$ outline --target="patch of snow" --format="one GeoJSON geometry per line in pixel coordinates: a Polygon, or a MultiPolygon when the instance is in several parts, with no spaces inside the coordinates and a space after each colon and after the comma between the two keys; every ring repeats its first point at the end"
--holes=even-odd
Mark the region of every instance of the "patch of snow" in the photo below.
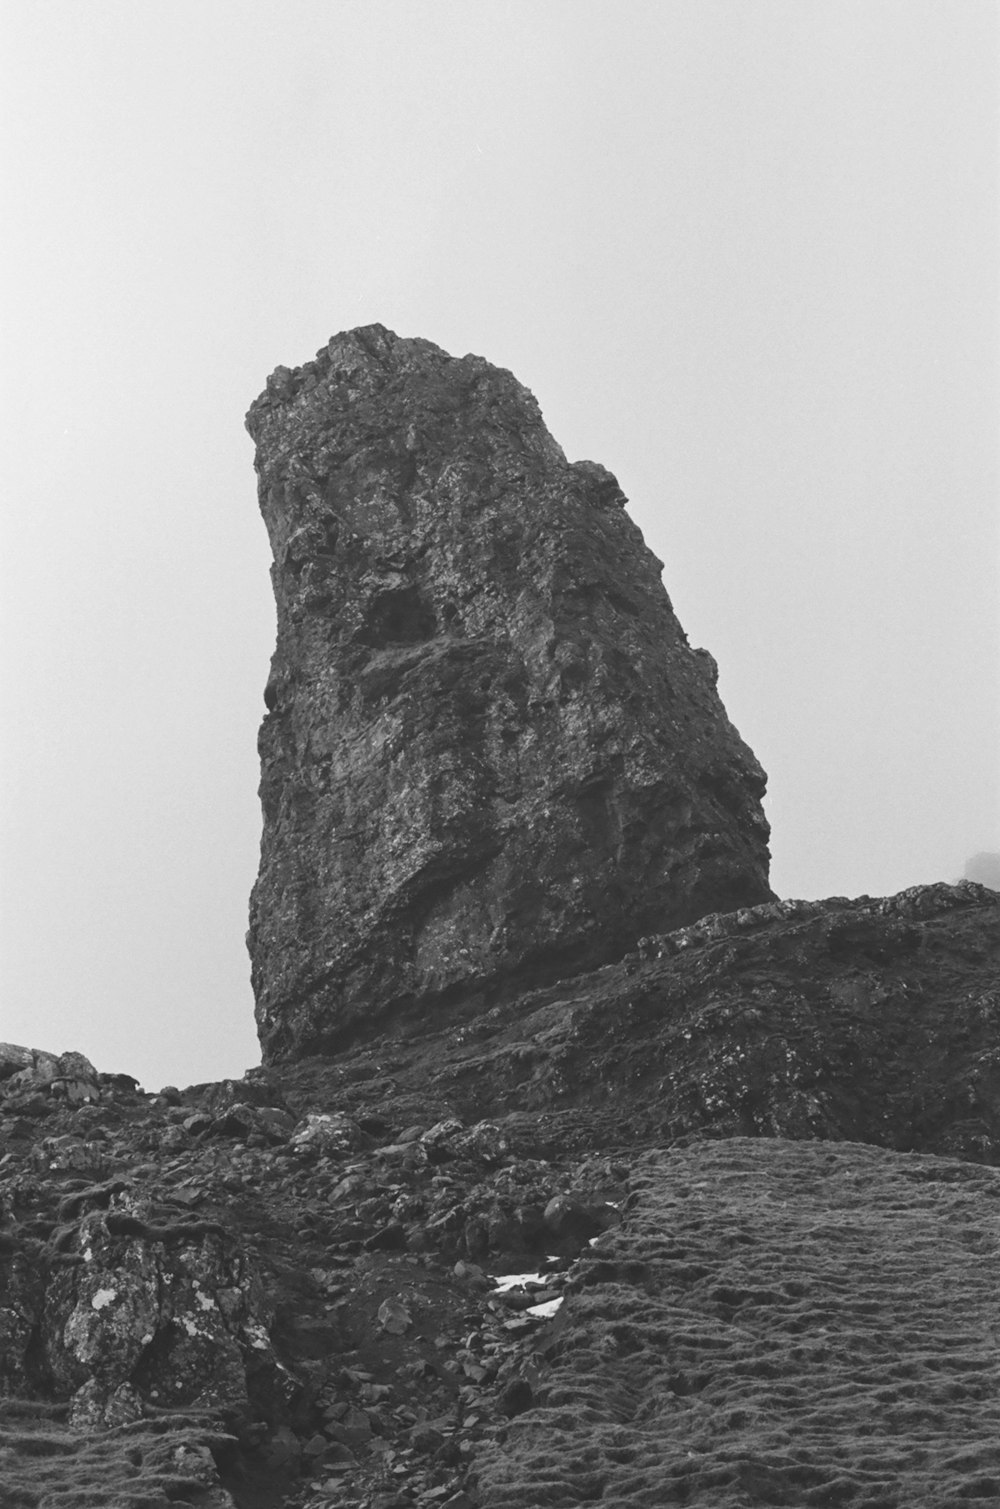
{"type": "Polygon", "coordinates": [[[113,1302],[117,1297],[117,1291],[113,1289],[99,1289],[94,1295],[91,1301],[92,1307],[96,1310],[101,1310],[113,1302]]]}
{"type": "Polygon", "coordinates": [[[507,1274],[492,1279],[497,1292],[503,1293],[513,1288],[530,1285],[545,1286],[545,1282],[539,1273],[507,1274]]]}
{"type": "Polygon", "coordinates": [[[528,1308],[524,1313],[537,1318],[548,1318],[555,1314],[563,1302],[563,1295],[528,1308]]]}

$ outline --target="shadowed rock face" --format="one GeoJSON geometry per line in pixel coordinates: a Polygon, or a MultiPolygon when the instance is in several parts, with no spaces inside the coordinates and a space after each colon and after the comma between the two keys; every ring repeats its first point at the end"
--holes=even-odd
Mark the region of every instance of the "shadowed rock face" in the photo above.
{"type": "Polygon", "coordinates": [[[305,368],[275,371],[246,421],[257,446],[260,503],[273,549],[278,631],[260,739],[264,832],[249,935],[259,1030],[266,1062],[322,1051],[393,1010],[432,1012],[436,1000],[476,994],[484,1001],[621,957],[640,936],[770,898],[763,770],[730,723],[716,691],[712,656],[690,647],[613,475],[592,462],[569,463],[544,426],[534,397],[509,374],[472,355],[457,360],[424,340],[403,340],[377,324],[339,335],[305,368]]]}

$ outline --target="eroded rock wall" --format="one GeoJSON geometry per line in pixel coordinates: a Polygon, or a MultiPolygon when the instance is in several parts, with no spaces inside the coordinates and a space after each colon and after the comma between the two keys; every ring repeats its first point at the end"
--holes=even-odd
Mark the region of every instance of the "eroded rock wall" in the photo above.
{"type": "Polygon", "coordinates": [[[260,1037],[269,1062],[321,1051],[392,1010],[431,1011],[435,1000],[465,992],[495,993],[575,972],[621,956],[641,935],[770,898],[763,770],[729,721],[717,693],[712,656],[690,647],[614,476],[591,461],[570,464],[546,429],[533,396],[509,374],[474,356],[455,359],[425,340],[402,339],[378,325],[340,334],[304,368],[276,370],[246,420],[257,447],[260,503],[273,549],[278,631],[261,733],[263,842],[249,937],[260,1037]]]}

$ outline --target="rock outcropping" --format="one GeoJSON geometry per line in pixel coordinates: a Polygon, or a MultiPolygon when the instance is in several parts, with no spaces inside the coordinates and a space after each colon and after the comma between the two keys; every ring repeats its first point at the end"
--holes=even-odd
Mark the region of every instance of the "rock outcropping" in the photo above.
{"type": "Polygon", "coordinates": [[[224,1509],[506,1509],[539,1506],[818,1504],[899,1509],[996,1500],[1000,1478],[1000,1360],[995,1343],[1000,1187],[1000,896],[967,883],[914,888],[894,898],[765,903],[647,939],[621,961],[470,1017],[444,1009],[425,1022],[386,1023],[342,1053],[250,1070],[244,1079],[144,1095],[129,1076],[100,1073],[79,1054],[56,1056],[0,1044],[0,1503],[23,1509],[143,1509],[169,1502],[224,1509]],[[495,1285],[488,1276],[532,1271],[538,1279],[495,1285]]]}
{"type": "Polygon", "coordinates": [[[770,898],[763,771],[730,723],[716,692],[713,657],[690,647],[613,475],[592,461],[570,464],[547,431],[532,395],[509,374],[472,355],[456,360],[427,341],[403,339],[376,324],[339,335],[302,369],[277,369],[247,417],[256,445],[260,503],[273,547],[278,633],[260,739],[264,833],[249,936],[259,1029],[266,1062],[329,1049],[388,1013],[428,1011],[459,994],[488,1005],[513,991],[621,957],[641,936],[770,898]]]}
{"type": "Polygon", "coordinates": [[[1000,1274],[1000,895],[970,879],[876,899],[770,900],[759,770],[714,696],[710,656],[689,648],[609,474],[566,462],[511,376],[373,327],[336,339],[313,367],[277,374],[251,414],[276,561],[279,637],[263,733],[265,837],[251,933],[265,1063],[240,1079],[145,1094],[130,1075],[102,1073],[83,1056],[0,1043],[0,1504],[9,1509],[563,1509],[837,1504],[846,1509],[924,1509],[1000,1499],[1000,1356],[995,1345],[1000,1274]]]}

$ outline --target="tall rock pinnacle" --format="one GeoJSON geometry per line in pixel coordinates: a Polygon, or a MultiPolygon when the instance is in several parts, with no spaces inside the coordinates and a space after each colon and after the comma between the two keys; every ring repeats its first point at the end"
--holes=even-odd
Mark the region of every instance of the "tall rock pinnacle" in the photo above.
{"type": "Polygon", "coordinates": [[[372,325],[338,335],[304,368],[278,368],[246,419],[256,446],[260,504],[271,540],[278,629],[261,732],[263,839],[249,938],[259,1031],[266,1062],[323,1051],[390,1013],[423,1016],[446,1002],[492,999],[617,959],[641,937],[770,897],[763,771],[730,722],[715,690],[712,656],[689,647],[660,579],[660,564],[645,545],[613,476],[595,462],[569,463],[545,427],[533,396],[505,370],[372,325]]]}

